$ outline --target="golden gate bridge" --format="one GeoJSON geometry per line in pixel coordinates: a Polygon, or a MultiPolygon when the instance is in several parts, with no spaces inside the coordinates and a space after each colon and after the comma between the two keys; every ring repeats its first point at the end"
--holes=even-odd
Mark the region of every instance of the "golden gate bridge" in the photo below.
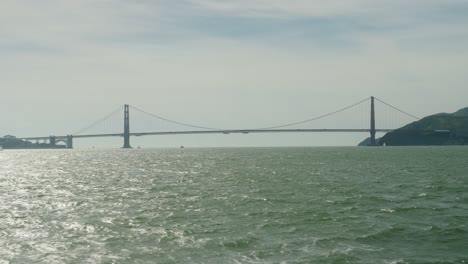
{"type": "Polygon", "coordinates": [[[112,137],[123,137],[123,148],[131,148],[130,139],[132,137],[155,135],[178,135],[201,134],[236,134],[271,133],[299,133],[322,132],[361,132],[370,134],[370,146],[377,146],[376,137],[376,132],[390,132],[399,127],[376,127],[376,102],[401,115],[413,122],[419,118],[402,110],[375,97],[370,97],[334,111],[308,119],[274,126],[259,128],[237,129],[221,129],[195,125],[176,121],[155,115],[130,105],[125,104],[123,108],[123,119],[122,116],[122,108],[119,108],[88,126],[74,133],[66,135],[60,135],[21,137],[16,139],[31,141],[37,141],[41,140],[47,142],[51,146],[56,146],[57,143],[64,143],[67,148],[73,148],[74,139],[112,137]],[[329,119],[336,115],[364,105],[369,102],[367,113],[369,113],[367,127],[364,126],[355,128],[308,128],[307,125],[319,120],[329,119]],[[130,117],[130,109],[141,116],[137,122],[132,122],[138,129],[131,129],[130,121],[135,119],[130,117]]]}

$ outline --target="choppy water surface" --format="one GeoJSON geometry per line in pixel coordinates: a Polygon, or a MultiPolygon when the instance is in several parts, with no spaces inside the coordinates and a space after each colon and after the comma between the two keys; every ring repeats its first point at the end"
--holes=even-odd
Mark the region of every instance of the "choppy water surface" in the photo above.
{"type": "Polygon", "coordinates": [[[0,151],[0,263],[464,263],[468,261],[468,147],[388,148],[285,148],[239,149],[111,150],[78,150],[0,151]]]}

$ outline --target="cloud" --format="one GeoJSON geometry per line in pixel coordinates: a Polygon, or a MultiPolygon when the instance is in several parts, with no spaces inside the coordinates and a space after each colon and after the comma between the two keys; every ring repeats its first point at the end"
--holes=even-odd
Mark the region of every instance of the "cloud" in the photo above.
{"type": "Polygon", "coordinates": [[[442,41],[440,37],[449,36],[447,42],[454,43],[453,39],[460,39],[464,41],[464,28],[468,21],[468,4],[461,0],[417,0],[411,1],[395,0],[391,1],[379,0],[341,0],[321,1],[299,0],[245,0],[229,1],[225,0],[143,1],[101,0],[62,1],[56,0],[33,1],[27,0],[20,1],[6,0],[0,4],[0,54],[19,52],[77,52],[93,45],[119,45],[123,46],[140,45],[170,45],[181,42],[189,43],[195,39],[217,38],[267,43],[282,48],[292,47],[296,49],[313,48],[340,50],[354,50],[360,46],[361,40],[384,35],[405,41],[411,45],[442,41]]]}
{"type": "Polygon", "coordinates": [[[362,12],[362,6],[371,4],[373,1],[364,0],[342,1],[321,1],[299,0],[290,0],[286,1],[282,0],[242,0],[234,1],[212,0],[191,0],[191,2],[204,8],[224,12],[236,13],[242,16],[261,16],[287,18],[293,16],[326,16],[362,12]]]}
{"type": "MultiPolygon", "coordinates": [[[[220,12],[233,13],[242,16],[264,16],[281,17],[285,18],[297,16],[333,16],[344,15],[348,16],[363,15],[374,13],[386,13],[397,11],[404,13],[408,10],[426,10],[432,8],[439,8],[444,6],[459,5],[467,4],[465,0],[448,0],[444,1],[434,0],[414,0],[410,1],[402,0],[329,0],[327,1],[313,0],[239,0],[235,1],[225,0],[189,0],[192,4],[197,5],[203,8],[220,12]]],[[[392,16],[400,16],[396,12],[392,16]]]]}
{"type": "Polygon", "coordinates": [[[72,1],[49,0],[39,1],[21,0],[23,1],[5,0],[0,3],[0,33],[2,37],[0,41],[0,46],[10,47],[8,52],[12,52],[12,46],[17,46],[21,52],[26,52],[29,46],[34,51],[53,50],[63,52],[69,51],[73,52],[87,45],[97,45],[96,39],[128,34],[130,31],[134,34],[152,31],[157,31],[159,15],[157,5],[146,5],[141,2],[133,1],[88,0],[72,1]]]}
{"type": "MultiPolygon", "coordinates": [[[[414,0],[410,1],[402,0],[336,0],[324,1],[302,0],[240,0],[236,1],[220,0],[189,0],[194,6],[198,6],[203,15],[195,16],[195,27],[203,28],[215,34],[223,30],[234,35],[245,32],[248,37],[248,33],[261,35],[262,28],[266,33],[296,32],[305,36],[310,35],[315,38],[337,35],[348,35],[366,33],[372,34],[376,33],[391,34],[398,31],[422,30],[426,34],[428,27],[440,31],[453,31],[454,27],[460,29],[468,23],[468,3],[464,0],[414,0]],[[323,33],[317,37],[317,32],[323,33]]],[[[188,21],[192,22],[189,17],[188,21]]]]}

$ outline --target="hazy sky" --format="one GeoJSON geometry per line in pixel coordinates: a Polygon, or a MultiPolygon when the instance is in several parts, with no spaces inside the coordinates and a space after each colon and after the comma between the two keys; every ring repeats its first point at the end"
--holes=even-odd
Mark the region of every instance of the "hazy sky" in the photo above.
{"type": "MultiPolygon", "coordinates": [[[[452,112],[468,105],[468,0],[458,0],[218,0],[0,0],[0,135],[9,134],[20,136],[58,135],[72,133],[126,103],[170,119],[212,127],[231,128],[262,127],[306,119],[335,110],[373,95],[419,116],[440,112],[452,112]]],[[[136,139],[132,145],[155,146],[176,146],[180,144],[191,146],[350,145],[368,136],[364,134],[290,134],[286,135],[242,135],[151,137],[136,139]]],[[[96,143],[76,141],[77,147],[96,143]]]]}

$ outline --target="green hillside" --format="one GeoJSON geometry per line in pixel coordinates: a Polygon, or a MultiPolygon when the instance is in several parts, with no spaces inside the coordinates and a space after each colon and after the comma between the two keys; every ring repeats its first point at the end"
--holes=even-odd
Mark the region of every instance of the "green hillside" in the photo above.
{"type": "Polygon", "coordinates": [[[463,145],[468,144],[468,108],[464,108],[452,114],[445,113],[437,114],[425,117],[415,122],[411,123],[396,130],[388,133],[380,139],[378,143],[381,145],[395,146],[408,145],[463,145]]]}
{"type": "Polygon", "coordinates": [[[453,114],[453,115],[458,116],[468,116],[468,107],[461,109],[454,113],[453,114]]]}

